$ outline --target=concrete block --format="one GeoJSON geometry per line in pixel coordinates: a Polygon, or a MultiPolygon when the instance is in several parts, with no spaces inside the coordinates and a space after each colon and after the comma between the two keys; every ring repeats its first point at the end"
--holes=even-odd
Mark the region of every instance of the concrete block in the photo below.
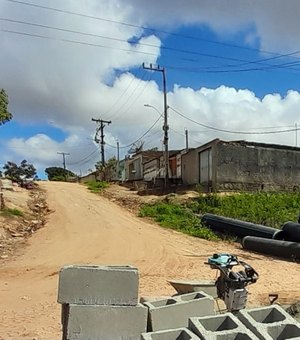
{"type": "Polygon", "coordinates": [[[194,317],[190,318],[189,323],[189,329],[198,336],[201,340],[221,340],[225,339],[236,340],[259,340],[251,331],[247,329],[237,317],[230,313],[226,313],[220,315],[200,317],[194,317]]]}
{"type": "Polygon", "coordinates": [[[284,309],[277,305],[273,305],[265,307],[251,309],[247,309],[239,311],[238,317],[248,329],[250,329],[259,339],[268,340],[273,340],[296,339],[300,339],[300,324],[287,313],[284,309]]]}
{"type": "Polygon", "coordinates": [[[177,329],[166,330],[160,331],[147,333],[143,333],[141,337],[142,340],[175,340],[173,339],[180,340],[199,340],[200,338],[186,328],[179,328],[177,329]]]}
{"type": "Polygon", "coordinates": [[[131,340],[140,339],[142,333],[146,332],[147,324],[147,308],[140,304],[136,306],[119,306],[97,305],[77,305],[69,304],[68,314],[64,318],[63,340],[119,340],[131,340]]]}
{"type": "Polygon", "coordinates": [[[188,318],[196,316],[213,315],[215,314],[214,307],[214,299],[203,292],[195,292],[166,299],[144,303],[149,309],[149,314],[148,327],[150,331],[155,331],[179,328],[188,326],[188,318]]]}
{"type": "Polygon", "coordinates": [[[138,302],[138,282],[139,284],[138,271],[136,268],[129,266],[101,266],[95,265],[91,266],[87,265],[70,265],[62,268],[59,274],[58,302],[62,304],[95,305],[130,305],[135,306],[138,302]]]}

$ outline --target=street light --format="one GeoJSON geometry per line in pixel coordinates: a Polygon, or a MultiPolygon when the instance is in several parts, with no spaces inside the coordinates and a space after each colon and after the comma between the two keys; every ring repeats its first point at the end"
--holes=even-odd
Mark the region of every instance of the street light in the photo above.
{"type": "Polygon", "coordinates": [[[167,112],[168,106],[166,106],[166,108],[165,112],[161,113],[159,111],[155,106],[148,104],[144,104],[145,107],[151,108],[155,110],[159,115],[161,118],[164,114],[165,119],[163,127],[164,133],[164,143],[165,147],[164,152],[165,174],[165,186],[166,188],[168,184],[169,170],[169,160],[168,141],[168,131],[169,127],[167,124],[167,112]]]}

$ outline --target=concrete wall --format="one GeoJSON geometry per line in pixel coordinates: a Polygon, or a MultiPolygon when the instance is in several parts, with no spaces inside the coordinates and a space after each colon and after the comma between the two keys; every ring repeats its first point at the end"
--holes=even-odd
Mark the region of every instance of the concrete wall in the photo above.
{"type": "Polygon", "coordinates": [[[215,190],[283,190],[291,190],[300,188],[300,151],[285,149],[279,149],[257,145],[244,145],[225,143],[221,142],[217,144],[217,151],[215,155],[216,163],[217,179],[215,185],[215,190]]]}

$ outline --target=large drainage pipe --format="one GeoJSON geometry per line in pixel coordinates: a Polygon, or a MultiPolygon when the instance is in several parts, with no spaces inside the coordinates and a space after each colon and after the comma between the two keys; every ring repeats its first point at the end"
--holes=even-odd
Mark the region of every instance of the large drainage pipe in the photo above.
{"type": "Polygon", "coordinates": [[[300,242],[300,224],[298,223],[290,222],[286,222],[282,227],[282,231],[283,231],[282,235],[285,241],[298,242],[300,242]]]}
{"type": "Polygon", "coordinates": [[[271,255],[295,260],[300,258],[300,243],[276,240],[273,240],[250,236],[248,236],[243,239],[242,244],[244,249],[255,251],[257,252],[271,255]]]}
{"type": "Polygon", "coordinates": [[[278,229],[261,225],[230,218],[220,216],[211,214],[204,214],[201,219],[201,223],[213,230],[225,233],[234,235],[238,237],[253,236],[271,239],[276,232],[278,232],[278,229]]]}

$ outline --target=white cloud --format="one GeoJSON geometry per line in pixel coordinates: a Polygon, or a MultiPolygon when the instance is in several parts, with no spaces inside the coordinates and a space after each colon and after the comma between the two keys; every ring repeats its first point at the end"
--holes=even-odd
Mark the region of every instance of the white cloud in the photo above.
{"type": "MultiPolygon", "coordinates": [[[[172,1],[118,0],[104,1],[88,0],[84,1],[54,0],[44,4],[93,16],[109,18],[108,21],[94,20],[0,1],[0,12],[3,17],[60,27],[112,38],[108,39],[27,26],[1,22],[1,28],[43,35],[60,39],[67,39],[99,46],[91,46],[24,36],[0,32],[0,88],[5,88],[9,94],[11,110],[16,121],[43,123],[51,122],[69,135],[64,142],[60,142],[43,134],[36,135],[27,139],[18,136],[7,143],[11,156],[16,159],[25,158],[34,162],[41,168],[53,165],[62,165],[57,151],[70,152],[67,163],[73,164],[73,169],[89,168],[100,158],[92,142],[87,140],[87,136],[93,137],[96,125],[90,121],[92,117],[112,120],[112,124],[105,128],[106,142],[115,146],[117,137],[121,145],[127,145],[142,135],[160,116],[152,108],[145,108],[144,104],[154,105],[159,112],[163,112],[163,96],[156,82],[148,79],[154,75],[141,69],[134,75],[131,70],[144,62],[155,63],[160,54],[161,40],[152,33],[145,37],[143,29],[125,25],[116,25],[109,21],[131,22],[135,25],[162,27],[171,30],[182,25],[201,24],[208,26],[220,35],[236,33],[245,28],[254,27],[245,38],[250,44],[259,37],[262,48],[276,51],[291,50],[300,42],[298,33],[300,2],[292,0],[287,4],[281,0],[251,1],[215,1],[213,6],[211,0],[172,1]],[[143,43],[135,45],[128,42],[132,40],[143,43]]],[[[290,90],[284,98],[277,94],[270,94],[260,99],[252,91],[220,86],[216,89],[202,88],[195,89],[183,87],[179,83],[168,95],[168,104],[197,122],[223,129],[237,131],[250,131],[255,128],[274,126],[292,126],[297,120],[297,112],[300,102],[299,92],[290,90]]],[[[192,147],[217,137],[225,139],[244,139],[295,145],[295,132],[273,135],[245,135],[227,134],[203,128],[186,120],[170,110],[169,115],[171,148],[184,148],[184,128],[189,128],[192,147]]],[[[161,146],[163,121],[160,121],[144,139],[146,147],[161,146]]],[[[115,150],[107,145],[108,157],[115,154],[115,150]]]]}

